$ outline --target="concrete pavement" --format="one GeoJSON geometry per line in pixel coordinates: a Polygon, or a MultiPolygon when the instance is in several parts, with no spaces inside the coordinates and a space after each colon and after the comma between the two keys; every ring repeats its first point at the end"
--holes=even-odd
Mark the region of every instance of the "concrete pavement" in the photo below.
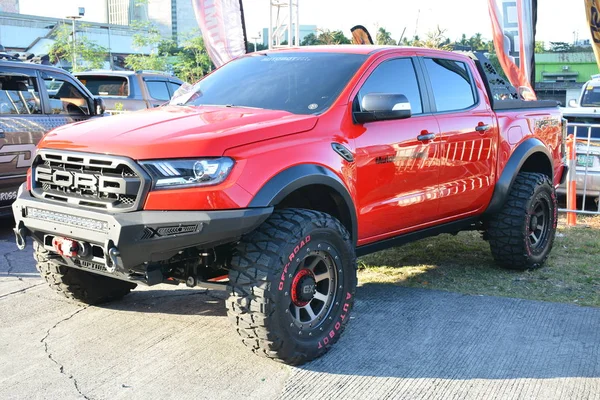
{"type": "Polygon", "coordinates": [[[54,294],[36,274],[29,247],[28,252],[18,252],[9,231],[9,222],[0,223],[0,279],[0,399],[234,399],[294,399],[317,398],[372,399],[600,399],[600,309],[522,300],[477,296],[376,285],[359,287],[353,318],[344,336],[326,356],[300,368],[293,368],[254,356],[241,344],[226,319],[222,293],[193,290],[181,287],[138,288],[122,301],[99,307],[83,307],[54,294]]]}

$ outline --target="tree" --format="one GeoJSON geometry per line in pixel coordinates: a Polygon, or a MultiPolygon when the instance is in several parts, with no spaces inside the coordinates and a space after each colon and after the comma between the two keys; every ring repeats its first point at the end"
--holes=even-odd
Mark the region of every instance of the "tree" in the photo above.
{"type": "Polygon", "coordinates": [[[326,29],[321,29],[323,30],[319,30],[319,34],[317,39],[319,43],[317,44],[326,45],[331,45],[336,44],[335,39],[331,31],[330,31],[326,29]]]}
{"type": "Polygon", "coordinates": [[[318,39],[316,35],[313,33],[308,33],[304,38],[301,43],[301,47],[302,46],[316,45],[321,44],[318,39]]]}
{"type": "Polygon", "coordinates": [[[384,28],[380,27],[377,32],[376,39],[376,44],[381,45],[396,45],[396,41],[391,37],[391,33],[384,28]]]}
{"type": "Polygon", "coordinates": [[[477,33],[471,37],[468,41],[469,46],[471,47],[472,51],[484,50],[485,46],[484,42],[482,39],[482,35],[481,33],[477,33]]]}
{"type": "Polygon", "coordinates": [[[451,50],[452,46],[450,45],[450,41],[446,38],[445,33],[446,31],[437,26],[435,30],[431,31],[426,34],[426,38],[423,42],[419,43],[421,47],[431,48],[445,50],[451,50]]]}
{"type": "Polygon", "coordinates": [[[565,42],[550,42],[550,51],[553,52],[571,52],[572,50],[572,45],[569,44],[565,42]]]}
{"type": "Polygon", "coordinates": [[[141,50],[145,48],[150,48],[150,54],[132,54],[127,56],[125,60],[126,66],[134,70],[143,70],[168,71],[167,54],[161,53],[161,49],[169,49],[173,46],[170,42],[174,42],[171,40],[163,39],[161,33],[155,25],[149,22],[141,22],[137,21],[131,24],[133,28],[137,30],[137,33],[133,35],[132,43],[134,48],[141,50]]]}
{"type": "Polygon", "coordinates": [[[535,48],[534,52],[537,53],[542,53],[546,52],[545,43],[544,41],[535,41],[535,48]]]}
{"type": "Polygon", "coordinates": [[[198,30],[187,33],[182,47],[177,54],[173,66],[174,71],[177,76],[184,81],[192,83],[197,81],[214,68],[205,46],[203,38],[198,30]]]}
{"type": "MultiPolygon", "coordinates": [[[[73,43],[71,26],[63,23],[56,27],[52,35],[54,42],[49,51],[51,62],[56,63],[62,60],[72,63],[74,53],[76,60],[76,65],[71,65],[71,72],[76,72],[85,69],[95,69],[102,68],[106,59],[108,53],[107,49],[97,44],[91,40],[81,31],[76,32],[75,43],[73,43]]],[[[84,28],[88,25],[79,25],[80,29],[84,28]]]]}
{"type": "Polygon", "coordinates": [[[338,30],[337,31],[333,31],[332,34],[333,40],[335,44],[351,44],[351,40],[346,37],[342,31],[338,30]]]}

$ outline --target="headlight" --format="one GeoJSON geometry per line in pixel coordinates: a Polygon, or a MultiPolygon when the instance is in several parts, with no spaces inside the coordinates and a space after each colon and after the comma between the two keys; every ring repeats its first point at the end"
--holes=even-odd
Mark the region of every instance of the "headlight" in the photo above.
{"type": "Polygon", "coordinates": [[[155,189],[199,186],[207,186],[219,184],[225,180],[229,174],[235,162],[230,158],[222,157],[213,159],[194,159],[145,161],[140,163],[152,177],[155,189]]]}

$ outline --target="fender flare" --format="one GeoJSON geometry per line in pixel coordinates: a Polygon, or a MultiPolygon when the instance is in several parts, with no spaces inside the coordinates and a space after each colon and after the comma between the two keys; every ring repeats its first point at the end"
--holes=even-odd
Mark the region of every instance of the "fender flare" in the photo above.
{"type": "Polygon", "coordinates": [[[347,208],[349,214],[352,227],[351,232],[353,243],[356,244],[358,232],[356,211],[352,197],[342,180],[332,171],[325,167],[314,164],[302,164],[291,167],[280,172],[265,183],[251,201],[248,207],[271,207],[276,205],[280,202],[288,195],[296,190],[309,185],[321,185],[326,186],[332,189],[341,197],[347,208]]]}
{"type": "Polygon", "coordinates": [[[492,198],[485,212],[487,215],[497,213],[505,203],[507,199],[513,184],[517,176],[524,164],[530,156],[536,153],[543,153],[550,163],[552,172],[551,181],[553,181],[554,167],[554,163],[549,151],[542,141],[536,138],[529,138],[520,144],[513,152],[505,166],[496,184],[492,198]]]}

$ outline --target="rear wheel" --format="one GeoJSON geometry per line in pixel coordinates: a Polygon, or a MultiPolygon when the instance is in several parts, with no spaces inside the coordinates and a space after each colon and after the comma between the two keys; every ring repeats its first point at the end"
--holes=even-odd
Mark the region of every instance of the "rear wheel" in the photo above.
{"type": "Polygon", "coordinates": [[[548,257],[553,245],[557,223],[557,204],[555,191],[548,177],[540,173],[520,172],[515,180],[506,203],[501,210],[488,221],[488,228],[487,232],[492,253],[496,261],[503,266],[510,269],[526,270],[540,267],[548,257]]]}
{"type": "Polygon", "coordinates": [[[276,212],[256,230],[242,239],[232,260],[230,272],[230,296],[227,302],[228,314],[243,342],[257,354],[295,365],[304,363],[322,355],[339,339],[349,319],[349,313],[353,305],[356,283],[356,258],[349,234],[339,221],[325,213],[299,209],[288,209],[276,212]]]}
{"type": "Polygon", "coordinates": [[[137,286],[136,284],[84,271],[69,267],[61,263],[62,258],[50,252],[34,241],[34,257],[37,262],[36,266],[41,275],[53,290],[70,299],[79,301],[90,305],[103,303],[120,299],[126,295],[137,286]]]}

